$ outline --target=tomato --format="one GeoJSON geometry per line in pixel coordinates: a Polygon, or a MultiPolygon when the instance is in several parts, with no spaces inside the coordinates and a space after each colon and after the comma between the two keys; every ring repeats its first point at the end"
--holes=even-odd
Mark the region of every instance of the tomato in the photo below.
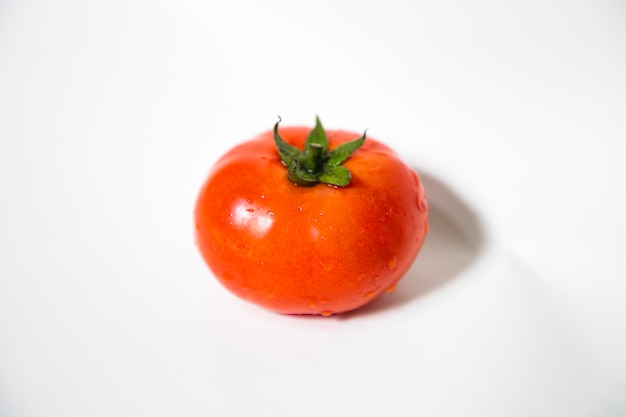
{"type": "Polygon", "coordinates": [[[387,146],[371,138],[340,130],[325,131],[317,118],[315,127],[277,127],[237,146],[216,161],[200,191],[195,208],[196,242],[202,256],[218,280],[230,291],[243,299],[279,313],[332,315],[355,309],[394,289],[398,282],[411,266],[421,248],[428,230],[428,206],[425,192],[418,175],[387,146]]]}

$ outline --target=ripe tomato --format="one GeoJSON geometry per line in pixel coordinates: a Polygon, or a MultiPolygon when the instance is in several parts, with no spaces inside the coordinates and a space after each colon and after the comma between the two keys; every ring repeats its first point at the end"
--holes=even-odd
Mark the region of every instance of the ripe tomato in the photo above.
{"type": "Polygon", "coordinates": [[[416,172],[403,163],[390,148],[370,138],[338,130],[324,131],[318,118],[313,129],[302,127],[275,128],[235,147],[218,160],[200,191],[195,210],[197,245],[205,261],[222,284],[239,297],[279,313],[331,315],[355,309],[392,290],[414,261],[424,241],[428,228],[427,218],[428,208],[424,189],[416,172]]]}

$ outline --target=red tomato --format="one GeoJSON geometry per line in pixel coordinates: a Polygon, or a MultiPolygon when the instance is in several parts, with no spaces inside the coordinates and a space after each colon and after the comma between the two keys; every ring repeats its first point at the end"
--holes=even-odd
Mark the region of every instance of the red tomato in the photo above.
{"type": "Polygon", "coordinates": [[[343,131],[324,131],[318,119],[314,129],[302,127],[275,128],[235,147],[218,160],[200,191],[195,211],[197,245],[206,263],[223,285],[239,297],[279,313],[331,315],[355,309],[392,290],[414,261],[428,232],[428,207],[424,189],[417,174],[388,147],[370,138],[343,131]],[[349,155],[331,154],[339,145],[351,142],[338,151],[349,155]],[[296,148],[305,150],[304,154],[297,153],[296,148]],[[332,184],[314,183],[327,180],[332,184]],[[343,164],[335,162],[347,158],[343,164]]]}

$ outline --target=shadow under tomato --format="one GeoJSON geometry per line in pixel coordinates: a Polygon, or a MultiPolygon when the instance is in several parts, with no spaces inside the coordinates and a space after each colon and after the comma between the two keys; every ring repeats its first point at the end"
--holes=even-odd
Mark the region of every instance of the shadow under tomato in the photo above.
{"type": "Polygon", "coordinates": [[[429,203],[429,232],[419,256],[413,266],[400,282],[396,291],[382,296],[362,308],[336,316],[341,319],[376,313],[397,307],[413,301],[461,276],[463,272],[479,258],[484,246],[484,231],[480,221],[473,209],[448,186],[434,176],[418,171],[427,192],[429,203]]]}

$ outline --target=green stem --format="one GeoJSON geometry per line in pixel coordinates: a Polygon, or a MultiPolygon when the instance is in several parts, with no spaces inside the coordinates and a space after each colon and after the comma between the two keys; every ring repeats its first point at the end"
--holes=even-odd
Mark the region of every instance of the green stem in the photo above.
{"type": "Polygon", "coordinates": [[[278,133],[279,120],[274,127],[274,140],[281,160],[287,168],[288,178],[296,185],[310,186],[320,183],[324,183],[344,187],[349,185],[352,177],[350,171],[342,165],[364,142],[366,138],[366,133],[354,140],[340,145],[330,152],[327,136],[318,117],[316,117],[316,124],[309,134],[305,143],[304,152],[285,142],[278,133]]]}

